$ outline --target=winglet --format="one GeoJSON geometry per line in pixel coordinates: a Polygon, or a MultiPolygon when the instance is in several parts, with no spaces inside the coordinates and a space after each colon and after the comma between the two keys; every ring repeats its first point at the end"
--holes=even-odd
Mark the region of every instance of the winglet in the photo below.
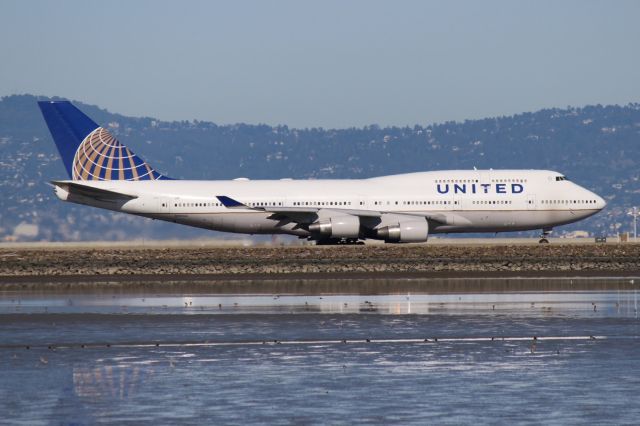
{"type": "Polygon", "coordinates": [[[242,203],[229,197],[221,195],[222,196],[216,196],[216,197],[225,207],[230,208],[249,208],[249,207],[242,203]]]}

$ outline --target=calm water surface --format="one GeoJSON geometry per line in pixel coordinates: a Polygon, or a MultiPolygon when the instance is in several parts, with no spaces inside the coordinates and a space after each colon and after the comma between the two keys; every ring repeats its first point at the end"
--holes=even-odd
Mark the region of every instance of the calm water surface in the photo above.
{"type": "Polygon", "coordinates": [[[222,423],[326,424],[357,423],[556,423],[639,424],[640,418],[640,331],[635,284],[607,280],[575,289],[563,283],[537,291],[541,283],[532,279],[528,286],[492,291],[473,286],[453,292],[425,290],[419,286],[384,294],[370,289],[359,294],[357,284],[344,285],[344,294],[318,292],[261,294],[196,292],[175,294],[168,292],[0,292],[0,422],[8,424],[178,423],[183,424],[222,423]]]}

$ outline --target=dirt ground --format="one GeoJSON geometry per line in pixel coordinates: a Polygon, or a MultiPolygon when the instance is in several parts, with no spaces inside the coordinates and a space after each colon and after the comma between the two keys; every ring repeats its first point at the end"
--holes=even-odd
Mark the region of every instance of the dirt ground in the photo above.
{"type": "Polygon", "coordinates": [[[404,245],[315,247],[311,246],[290,247],[150,248],[78,248],[62,249],[0,248],[0,280],[12,277],[24,276],[171,275],[191,275],[296,274],[365,274],[375,278],[377,274],[415,274],[435,272],[456,274],[498,272],[524,273],[547,272],[558,274],[574,272],[611,273],[615,274],[640,272],[640,245],[636,244],[606,244],[494,245],[404,245]]]}

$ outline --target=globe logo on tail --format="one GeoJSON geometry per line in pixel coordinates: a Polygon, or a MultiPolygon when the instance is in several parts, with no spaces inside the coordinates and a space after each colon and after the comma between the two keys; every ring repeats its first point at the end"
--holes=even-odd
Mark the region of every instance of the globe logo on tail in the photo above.
{"type": "Polygon", "coordinates": [[[155,180],[164,178],[161,174],[152,169],[149,165],[123,145],[108,131],[102,127],[98,127],[88,135],[85,138],[79,146],[75,154],[72,165],[72,180],[155,180]]]}

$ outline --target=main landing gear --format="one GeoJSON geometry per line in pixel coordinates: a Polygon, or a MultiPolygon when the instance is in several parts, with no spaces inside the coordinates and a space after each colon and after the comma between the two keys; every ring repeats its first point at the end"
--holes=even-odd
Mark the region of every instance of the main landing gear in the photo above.
{"type": "Polygon", "coordinates": [[[364,242],[354,238],[345,239],[333,238],[328,239],[317,240],[315,245],[364,245],[364,242]]]}
{"type": "Polygon", "coordinates": [[[543,228],[540,237],[539,243],[542,244],[548,244],[549,242],[548,238],[547,237],[551,234],[552,230],[552,228],[543,228]]]}

